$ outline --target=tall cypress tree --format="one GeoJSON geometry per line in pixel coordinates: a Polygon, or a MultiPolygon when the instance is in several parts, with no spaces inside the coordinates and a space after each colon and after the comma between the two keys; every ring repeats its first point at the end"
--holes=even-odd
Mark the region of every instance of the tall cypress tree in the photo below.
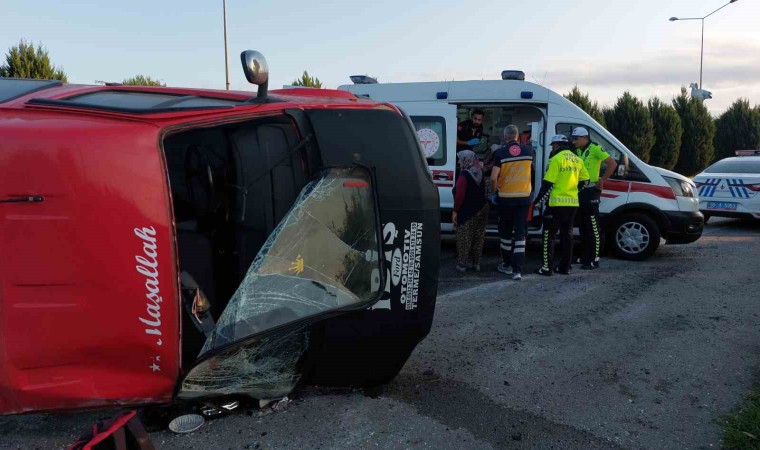
{"type": "Polygon", "coordinates": [[[603,111],[607,128],[614,135],[637,156],[645,162],[649,161],[651,148],[655,143],[654,128],[650,114],[643,102],[626,91],[618,100],[613,107],[603,111]]]}
{"type": "Polygon", "coordinates": [[[686,176],[694,176],[704,169],[713,161],[714,155],[715,122],[702,102],[694,98],[687,97],[686,88],[682,87],[681,94],[673,99],[673,105],[681,120],[683,128],[683,134],[679,158],[674,170],[686,176]]]}
{"type": "Polygon", "coordinates": [[[756,149],[760,148],[760,110],[757,108],[751,108],[748,99],[738,99],[716,120],[715,149],[715,160],[736,155],[734,150],[745,149],[756,149]]]}
{"type": "Polygon", "coordinates": [[[602,110],[596,101],[592,101],[587,93],[582,93],[576,84],[570,92],[564,95],[564,97],[579,107],[597,121],[601,126],[606,126],[604,116],[602,110]]]}
{"type": "Polygon", "coordinates": [[[35,49],[32,43],[28,43],[22,39],[18,46],[11,47],[6,55],[5,64],[0,67],[0,77],[43,79],[67,81],[67,77],[61,68],[54,67],[51,61],[47,50],[40,45],[35,49]]]}
{"type": "Polygon", "coordinates": [[[657,98],[654,98],[648,102],[648,107],[652,120],[654,128],[655,143],[651,150],[649,163],[656,166],[670,170],[674,168],[678,160],[682,141],[683,129],[679,115],[673,107],[661,101],[657,98]]]}

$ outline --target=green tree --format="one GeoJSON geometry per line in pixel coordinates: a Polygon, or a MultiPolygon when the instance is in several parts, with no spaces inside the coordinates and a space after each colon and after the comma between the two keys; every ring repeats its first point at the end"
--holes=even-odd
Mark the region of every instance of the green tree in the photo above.
{"type": "Polygon", "coordinates": [[[760,148],[760,111],[757,107],[751,108],[748,99],[738,99],[716,120],[715,149],[715,160],[731,156],[735,156],[734,151],[740,149],[753,149],[760,148]]]}
{"type": "Polygon", "coordinates": [[[307,71],[304,71],[300,79],[293,80],[292,86],[300,86],[316,88],[322,88],[322,83],[318,78],[310,76],[307,71]]]}
{"type": "Polygon", "coordinates": [[[606,126],[603,112],[596,101],[592,101],[587,93],[582,93],[577,85],[569,92],[563,96],[579,107],[597,121],[601,126],[606,126]]]}
{"type": "Polygon", "coordinates": [[[603,113],[607,129],[637,156],[645,162],[649,162],[651,149],[655,142],[653,123],[649,111],[643,102],[626,91],[617,101],[613,108],[604,108],[603,113]]]}
{"type": "Polygon", "coordinates": [[[678,160],[682,141],[683,129],[679,115],[673,107],[661,101],[656,97],[648,102],[648,109],[652,119],[654,130],[655,143],[651,150],[649,162],[650,164],[670,170],[674,168],[678,160]]]}
{"type": "Polygon", "coordinates": [[[67,77],[62,68],[56,68],[52,64],[47,50],[40,45],[35,49],[33,44],[29,43],[22,39],[17,46],[11,47],[6,55],[5,64],[0,67],[0,76],[4,77],[41,79],[67,81],[67,77]]]}
{"type": "Polygon", "coordinates": [[[705,168],[712,162],[714,155],[715,122],[702,102],[694,98],[689,98],[685,87],[681,87],[681,94],[673,99],[673,105],[681,120],[683,133],[679,158],[674,170],[686,176],[694,176],[705,168]]]}
{"type": "Polygon", "coordinates": [[[136,75],[136,76],[123,80],[122,84],[128,86],[158,86],[165,87],[166,84],[157,79],[147,76],[140,74],[136,75]]]}

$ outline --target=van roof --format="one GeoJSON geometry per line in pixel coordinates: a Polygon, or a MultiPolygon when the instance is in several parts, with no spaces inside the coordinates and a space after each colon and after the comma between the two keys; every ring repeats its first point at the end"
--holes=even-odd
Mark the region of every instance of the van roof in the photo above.
{"type": "Polygon", "coordinates": [[[446,101],[466,102],[489,101],[497,100],[519,101],[525,103],[563,103],[568,101],[564,97],[545,87],[534,83],[517,80],[471,80],[465,81],[390,83],[343,85],[337,89],[348,91],[358,95],[369,95],[369,98],[381,101],[399,102],[412,101],[434,101],[438,99],[438,93],[446,92],[447,96],[446,101]],[[525,93],[530,93],[530,98],[526,98],[525,93]]]}
{"type": "Polygon", "coordinates": [[[349,92],[323,89],[290,89],[272,90],[263,102],[257,99],[255,92],[168,87],[125,86],[117,85],[91,85],[65,84],[58,81],[4,78],[0,78],[0,109],[53,108],[60,110],[87,110],[129,115],[172,114],[172,116],[214,112],[233,109],[237,107],[262,105],[278,103],[277,109],[299,105],[336,105],[353,106],[359,103],[369,106],[377,102],[360,99],[349,92]]]}

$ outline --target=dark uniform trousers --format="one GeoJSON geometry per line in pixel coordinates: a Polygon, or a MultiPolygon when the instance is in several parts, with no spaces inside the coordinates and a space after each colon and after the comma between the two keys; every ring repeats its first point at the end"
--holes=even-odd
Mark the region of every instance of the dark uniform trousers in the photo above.
{"type": "Polygon", "coordinates": [[[601,242],[601,230],[599,220],[599,208],[601,192],[597,187],[593,186],[584,189],[579,192],[580,216],[580,220],[579,229],[582,242],[581,263],[586,264],[599,261],[601,242]]]}
{"type": "Polygon", "coordinates": [[[528,223],[527,216],[530,205],[499,205],[499,220],[498,224],[500,241],[500,246],[503,263],[507,266],[511,266],[514,272],[521,273],[525,258],[525,248],[528,223]]]}
{"type": "Polygon", "coordinates": [[[543,218],[542,261],[542,266],[552,271],[555,269],[554,248],[554,239],[558,229],[560,232],[560,249],[561,253],[558,267],[561,272],[566,272],[570,269],[573,249],[573,228],[575,215],[579,208],[575,207],[548,207],[545,212],[543,218]]]}

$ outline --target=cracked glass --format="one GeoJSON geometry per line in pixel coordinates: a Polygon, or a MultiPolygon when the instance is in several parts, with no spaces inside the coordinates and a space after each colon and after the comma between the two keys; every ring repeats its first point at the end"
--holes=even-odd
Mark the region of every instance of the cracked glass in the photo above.
{"type": "Polygon", "coordinates": [[[200,356],[218,349],[222,352],[194,367],[184,381],[182,389],[185,396],[207,392],[222,393],[245,393],[256,398],[277,398],[287,394],[298,382],[297,361],[308,346],[308,333],[303,330],[275,332],[259,339],[248,339],[278,327],[332,311],[367,305],[378,297],[380,268],[379,253],[379,224],[370,173],[362,167],[328,169],[317,179],[307,184],[286,216],[266,241],[205,343],[200,356]],[[242,346],[222,349],[245,339],[242,346]]]}

